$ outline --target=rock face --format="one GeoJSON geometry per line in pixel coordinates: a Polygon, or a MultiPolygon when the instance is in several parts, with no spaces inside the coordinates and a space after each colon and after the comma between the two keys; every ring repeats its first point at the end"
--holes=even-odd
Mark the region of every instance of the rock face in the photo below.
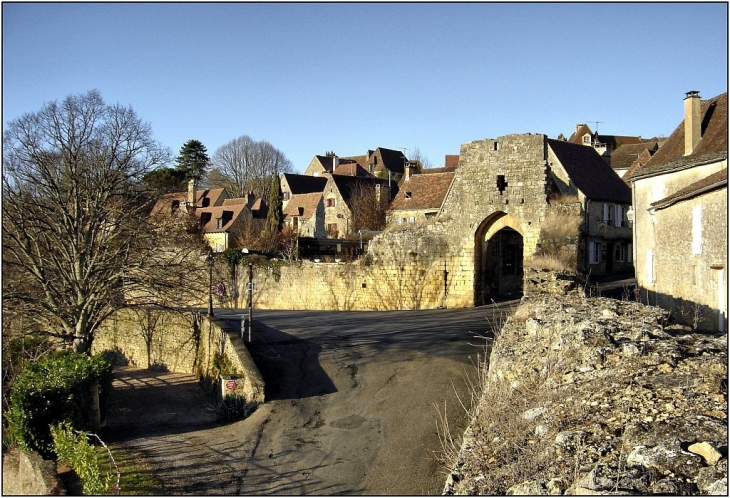
{"type": "Polygon", "coordinates": [[[62,483],[55,471],[55,462],[44,460],[37,452],[21,450],[17,447],[13,447],[3,454],[3,482],[2,491],[3,495],[65,495],[66,493],[62,483]]]}
{"type": "Polygon", "coordinates": [[[496,334],[487,370],[483,372],[481,397],[444,490],[445,494],[674,494],[727,494],[727,335],[710,335],[667,324],[668,313],[659,308],[608,299],[531,294],[496,334]]]}

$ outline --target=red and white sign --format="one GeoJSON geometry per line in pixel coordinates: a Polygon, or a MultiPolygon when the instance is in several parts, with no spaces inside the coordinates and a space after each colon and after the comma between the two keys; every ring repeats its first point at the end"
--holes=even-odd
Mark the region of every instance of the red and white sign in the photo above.
{"type": "Polygon", "coordinates": [[[225,384],[226,389],[229,390],[233,390],[235,389],[237,385],[236,380],[227,380],[225,384]]]}

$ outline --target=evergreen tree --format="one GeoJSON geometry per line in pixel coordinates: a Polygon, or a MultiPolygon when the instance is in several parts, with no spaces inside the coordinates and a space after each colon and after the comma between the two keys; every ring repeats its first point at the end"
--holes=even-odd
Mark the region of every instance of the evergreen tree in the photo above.
{"type": "Polygon", "coordinates": [[[192,139],[186,142],[181,148],[180,153],[176,160],[177,165],[176,169],[184,174],[185,182],[191,179],[200,180],[205,173],[210,163],[206,147],[200,141],[192,139]]]}
{"type": "Polygon", "coordinates": [[[266,231],[275,233],[281,230],[283,219],[283,210],[282,203],[283,195],[281,190],[280,181],[278,174],[273,174],[269,200],[269,209],[266,222],[266,231]]]}

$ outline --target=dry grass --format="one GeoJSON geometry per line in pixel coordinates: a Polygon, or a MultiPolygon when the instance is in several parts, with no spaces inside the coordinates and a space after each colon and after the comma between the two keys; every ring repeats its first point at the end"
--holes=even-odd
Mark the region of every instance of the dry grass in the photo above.
{"type": "Polygon", "coordinates": [[[570,261],[566,255],[553,255],[539,254],[541,255],[536,255],[525,265],[531,268],[555,271],[559,272],[566,271],[574,271],[576,265],[570,261]]]}

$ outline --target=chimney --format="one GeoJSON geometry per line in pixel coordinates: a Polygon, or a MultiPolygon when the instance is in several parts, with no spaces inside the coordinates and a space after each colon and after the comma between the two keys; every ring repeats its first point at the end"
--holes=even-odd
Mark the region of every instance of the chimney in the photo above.
{"type": "Polygon", "coordinates": [[[700,96],[698,91],[688,91],[684,100],[684,109],[685,113],[684,122],[685,148],[684,156],[690,155],[694,150],[701,138],[701,103],[700,96]]]}
{"type": "Polygon", "coordinates": [[[191,206],[194,206],[196,201],[195,197],[196,189],[196,184],[195,179],[191,179],[188,183],[187,203],[191,206]]]}
{"type": "Polygon", "coordinates": [[[405,166],[404,177],[404,181],[406,181],[412,176],[413,172],[413,168],[411,164],[412,163],[406,162],[405,166]]]}

